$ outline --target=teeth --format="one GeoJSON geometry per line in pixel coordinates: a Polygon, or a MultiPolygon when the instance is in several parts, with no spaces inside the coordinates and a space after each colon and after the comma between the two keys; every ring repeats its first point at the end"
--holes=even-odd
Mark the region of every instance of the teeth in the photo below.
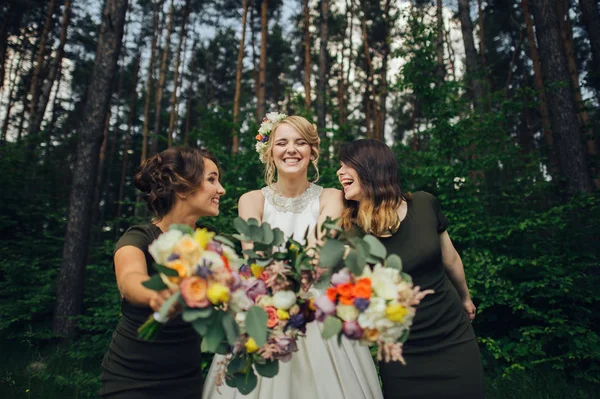
{"type": "Polygon", "coordinates": [[[293,158],[289,158],[284,160],[284,163],[289,164],[295,164],[299,162],[300,160],[295,158],[291,159],[293,158]]]}

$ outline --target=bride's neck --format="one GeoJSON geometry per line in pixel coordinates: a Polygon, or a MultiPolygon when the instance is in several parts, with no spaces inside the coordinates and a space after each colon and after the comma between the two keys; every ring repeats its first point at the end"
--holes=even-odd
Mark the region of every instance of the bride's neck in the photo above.
{"type": "Polygon", "coordinates": [[[306,176],[302,176],[297,177],[289,176],[278,176],[278,181],[274,184],[276,193],[284,197],[291,198],[299,197],[301,195],[306,191],[309,186],[309,182],[306,176]]]}

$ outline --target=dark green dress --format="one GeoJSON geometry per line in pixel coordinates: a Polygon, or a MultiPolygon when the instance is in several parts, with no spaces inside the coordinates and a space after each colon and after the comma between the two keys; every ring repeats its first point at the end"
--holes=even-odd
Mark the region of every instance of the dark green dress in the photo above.
{"type": "MultiPolygon", "coordinates": [[[[103,372],[100,378],[102,383],[100,394],[103,398],[120,399],[155,398],[180,398],[201,399],[202,387],[200,339],[191,326],[183,322],[180,317],[173,318],[164,326],[155,341],[145,341],[137,338],[137,329],[149,316],[153,311],[148,307],[136,307],[123,298],[121,305],[122,316],[102,363],[103,372]]],[[[131,227],[121,238],[116,245],[115,252],[122,247],[130,245],[141,249],[145,254],[149,275],[156,273],[151,266],[153,261],[147,249],[151,242],[161,234],[161,230],[152,224],[131,227]]]]}
{"type": "Polygon", "coordinates": [[[432,289],[436,292],[425,297],[417,309],[409,337],[403,348],[406,365],[396,362],[379,364],[385,398],[441,398],[474,399],[483,398],[483,373],[477,341],[469,319],[463,307],[459,294],[447,276],[442,261],[442,255],[439,234],[445,231],[448,226],[448,221],[441,211],[437,198],[425,192],[416,192],[408,202],[408,212],[398,231],[390,237],[380,239],[387,249],[388,254],[397,254],[402,258],[403,270],[411,276],[415,285],[420,286],[422,290],[432,289]]]}

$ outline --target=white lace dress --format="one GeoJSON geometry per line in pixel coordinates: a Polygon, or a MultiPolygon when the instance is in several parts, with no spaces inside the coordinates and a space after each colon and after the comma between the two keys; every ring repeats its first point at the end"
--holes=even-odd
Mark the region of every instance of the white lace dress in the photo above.
{"type": "MultiPolygon", "coordinates": [[[[299,349],[288,363],[280,362],[279,373],[273,378],[258,377],[257,387],[248,395],[244,396],[236,390],[225,385],[218,388],[215,384],[216,363],[224,357],[220,355],[215,356],[204,385],[203,399],[219,398],[230,399],[376,399],[383,398],[375,365],[368,349],[344,338],[340,347],[336,338],[324,341],[321,336],[322,324],[315,322],[307,323],[306,336],[299,339],[298,345],[299,349]]],[[[265,187],[261,190],[265,198],[263,213],[263,222],[268,222],[271,226],[280,228],[287,237],[293,236],[301,242],[307,229],[314,230],[320,211],[320,195],[323,188],[312,183],[305,193],[299,197],[290,199],[278,196],[270,187],[265,187]]]]}

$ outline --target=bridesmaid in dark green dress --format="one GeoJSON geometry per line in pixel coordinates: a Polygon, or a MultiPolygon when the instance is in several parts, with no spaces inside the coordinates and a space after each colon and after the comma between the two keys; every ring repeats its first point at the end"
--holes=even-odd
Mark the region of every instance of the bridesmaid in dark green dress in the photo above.
{"type": "Polygon", "coordinates": [[[340,151],[341,168],[336,172],[344,190],[345,209],[342,218],[342,226],[349,230],[355,228],[378,237],[385,246],[389,254],[399,254],[403,263],[403,271],[411,275],[413,282],[423,290],[432,289],[436,292],[425,297],[418,306],[409,337],[402,347],[406,365],[396,362],[379,364],[385,398],[435,398],[478,399],[484,397],[482,364],[476,338],[471,325],[476,310],[468,291],[462,262],[447,233],[448,221],[440,209],[440,205],[435,197],[425,192],[403,195],[398,184],[398,167],[392,151],[382,142],[375,140],[358,140],[342,147],[340,151]]]}
{"type": "Polygon", "coordinates": [[[214,157],[205,150],[191,148],[173,147],[145,161],[140,167],[135,179],[135,184],[144,194],[149,208],[155,215],[152,223],[131,227],[117,243],[114,254],[114,266],[117,282],[122,299],[122,316],[102,363],[103,372],[101,376],[102,387],[100,397],[114,399],[161,398],[179,398],[201,399],[202,388],[200,339],[191,326],[183,322],[179,316],[173,316],[162,329],[157,338],[151,342],[137,339],[137,328],[155,311],[159,310],[163,303],[172,293],[168,290],[157,292],[147,289],[140,284],[154,272],[148,246],[172,224],[186,224],[193,227],[201,216],[216,216],[219,212],[219,196],[226,194],[219,181],[219,171],[214,157]]]}

